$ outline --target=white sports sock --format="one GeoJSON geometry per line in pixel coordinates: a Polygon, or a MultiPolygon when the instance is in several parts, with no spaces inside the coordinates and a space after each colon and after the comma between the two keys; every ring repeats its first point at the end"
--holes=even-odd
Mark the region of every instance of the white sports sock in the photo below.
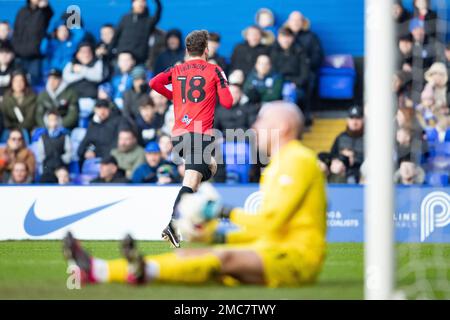
{"type": "Polygon", "coordinates": [[[100,283],[107,282],[109,277],[109,269],[106,260],[94,258],[92,260],[92,275],[95,281],[100,283]]]}

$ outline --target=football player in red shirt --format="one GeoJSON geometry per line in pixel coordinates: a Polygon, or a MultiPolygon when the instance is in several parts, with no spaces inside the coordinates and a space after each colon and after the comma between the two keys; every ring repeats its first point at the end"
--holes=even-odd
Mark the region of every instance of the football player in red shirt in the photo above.
{"type": "Polygon", "coordinates": [[[217,164],[211,154],[214,148],[208,147],[213,141],[212,130],[214,119],[214,112],[217,102],[217,96],[221,105],[228,109],[232,107],[233,99],[228,87],[228,82],[222,69],[218,66],[207,62],[208,56],[208,33],[205,29],[191,32],[185,39],[187,57],[185,62],[170,68],[154,77],[149,84],[151,88],[173,101],[174,106],[175,122],[172,132],[172,139],[175,152],[182,156],[185,162],[185,173],[182,186],[175,201],[171,222],[163,231],[162,236],[171,242],[174,247],[180,247],[180,240],[172,222],[174,218],[175,209],[183,194],[196,192],[201,182],[209,180],[217,170],[217,164]],[[168,85],[172,85],[172,90],[168,89],[168,85]]]}

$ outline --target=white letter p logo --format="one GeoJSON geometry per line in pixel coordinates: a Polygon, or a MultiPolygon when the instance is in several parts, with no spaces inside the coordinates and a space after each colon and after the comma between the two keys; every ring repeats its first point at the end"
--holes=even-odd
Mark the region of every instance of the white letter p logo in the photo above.
{"type": "Polygon", "coordinates": [[[450,222],[450,197],[447,193],[438,191],[429,193],[423,200],[421,204],[421,242],[422,242],[431,235],[435,228],[441,228],[447,226],[450,222]]]}

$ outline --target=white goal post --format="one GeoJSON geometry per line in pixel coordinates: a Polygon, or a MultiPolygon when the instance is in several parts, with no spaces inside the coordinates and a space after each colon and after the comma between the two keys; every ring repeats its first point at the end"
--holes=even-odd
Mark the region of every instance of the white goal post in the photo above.
{"type": "Polygon", "coordinates": [[[364,281],[366,299],[389,299],[393,298],[394,278],[394,228],[393,224],[394,202],[393,167],[394,132],[394,102],[392,90],[392,80],[394,72],[394,64],[395,32],[392,14],[393,0],[365,0],[365,118],[366,122],[365,137],[365,157],[367,172],[367,178],[365,190],[365,223],[364,256],[365,260],[364,281]]]}

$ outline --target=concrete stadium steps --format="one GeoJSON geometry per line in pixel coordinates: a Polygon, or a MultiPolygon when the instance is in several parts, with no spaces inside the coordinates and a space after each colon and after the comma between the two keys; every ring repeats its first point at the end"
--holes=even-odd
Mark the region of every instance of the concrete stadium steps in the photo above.
{"type": "Polygon", "coordinates": [[[302,142],[317,153],[330,150],[336,136],[344,130],[346,126],[346,118],[336,118],[332,119],[324,118],[315,118],[314,123],[310,130],[304,134],[302,142]]]}

